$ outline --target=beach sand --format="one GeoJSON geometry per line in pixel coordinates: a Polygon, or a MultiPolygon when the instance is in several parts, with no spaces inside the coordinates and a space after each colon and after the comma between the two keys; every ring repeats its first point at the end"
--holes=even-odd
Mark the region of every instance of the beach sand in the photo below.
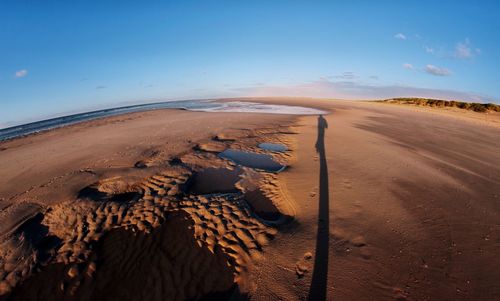
{"type": "Polygon", "coordinates": [[[500,243],[500,132],[498,114],[465,113],[377,103],[291,98],[248,99],[252,101],[309,106],[331,111],[322,122],[315,116],[301,116],[237,113],[211,113],[165,110],[129,114],[92,121],[0,143],[0,287],[1,299],[78,300],[100,299],[127,300],[243,299],[266,300],[493,300],[500,298],[500,261],[498,254],[500,243]],[[284,143],[290,150],[271,154],[275,160],[289,167],[277,174],[241,168],[216,156],[217,152],[229,148],[265,154],[255,146],[262,142],[284,143]],[[225,193],[204,194],[211,189],[225,193]],[[219,176],[221,180],[205,185],[219,176]]]}

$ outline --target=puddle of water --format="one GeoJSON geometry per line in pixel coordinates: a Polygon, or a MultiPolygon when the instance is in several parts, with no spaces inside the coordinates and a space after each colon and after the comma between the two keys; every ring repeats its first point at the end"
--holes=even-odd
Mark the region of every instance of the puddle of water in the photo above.
{"type": "Polygon", "coordinates": [[[220,157],[231,160],[237,164],[248,167],[266,171],[271,172],[280,172],[284,170],[286,166],[282,165],[274,160],[271,155],[240,151],[238,150],[228,149],[223,152],[219,153],[220,157]]]}
{"type": "Polygon", "coordinates": [[[288,150],[288,149],[285,145],[281,144],[273,143],[262,143],[258,145],[259,148],[270,151],[277,152],[283,152],[288,150]]]}
{"type": "Polygon", "coordinates": [[[240,175],[244,172],[239,168],[232,170],[224,168],[206,168],[196,173],[188,182],[187,189],[186,189],[189,193],[198,194],[225,193],[239,192],[235,185],[241,178],[240,175]]]}

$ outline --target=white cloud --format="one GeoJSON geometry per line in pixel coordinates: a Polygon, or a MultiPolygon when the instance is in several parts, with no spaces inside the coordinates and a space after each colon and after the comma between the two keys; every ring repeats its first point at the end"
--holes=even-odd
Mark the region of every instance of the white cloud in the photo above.
{"type": "Polygon", "coordinates": [[[394,35],[395,38],[405,40],[407,39],[406,35],[405,35],[402,33],[398,33],[394,35]]]}
{"type": "Polygon", "coordinates": [[[428,64],[428,65],[425,66],[424,71],[430,74],[438,76],[448,76],[452,74],[451,71],[445,68],[436,67],[436,66],[428,64]]]}
{"type": "Polygon", "coordinates": [[[429,64],[427,65],[423,68],[418,68],[409,63],[406,63],[402,64],[402,67],[406,69],[411,70],[423,71],[430,74],[438,76],[448,76],[452,74],[453,73],[449,70],[445,68],[436,67],[436,66],[429,64]]]}
{"type": "Polygon", "coordinates": [[[15,78],[20,78],[25,77],[28,73],[29,72],[25,69],[21,69],[23,70],[20,70],[16,72],[15,73],[15,78]]]}

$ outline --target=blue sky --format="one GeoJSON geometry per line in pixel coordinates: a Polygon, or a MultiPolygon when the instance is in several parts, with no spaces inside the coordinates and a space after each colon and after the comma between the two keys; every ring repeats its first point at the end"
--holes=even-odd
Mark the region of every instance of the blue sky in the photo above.
{"type": "Polygon", "coordinates": [[[363,99],[408,96],[436,97],[495,102],[500,101],[500,36],[497,32],[500,27],[500,1],[194,1],[49,1],[0,0],[0,127],[41,119],[57,115],[125,104],[174,99],[279,95],[363,99]]]}

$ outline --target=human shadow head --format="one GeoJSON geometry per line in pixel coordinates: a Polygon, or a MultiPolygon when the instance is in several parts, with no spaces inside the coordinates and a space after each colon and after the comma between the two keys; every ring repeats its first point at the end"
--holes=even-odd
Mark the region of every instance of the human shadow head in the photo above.
{"type": "Polygon", "coordinates": [[[328,128],[328,124],[326,120],[323,116],[324,115],[319,115],[318,118],[318,128],[323,129],[328,128]]]}
{"type": "Polygon", "coordinates": [[[319,115],[318,118],[318,135],[315,147],[316,147],[316,151],[319,153],[323,151],[324,149],[324,133],[326,128],[328,128],[328,124],[326,120],[323,116],[324,115],[319,115]]]}

